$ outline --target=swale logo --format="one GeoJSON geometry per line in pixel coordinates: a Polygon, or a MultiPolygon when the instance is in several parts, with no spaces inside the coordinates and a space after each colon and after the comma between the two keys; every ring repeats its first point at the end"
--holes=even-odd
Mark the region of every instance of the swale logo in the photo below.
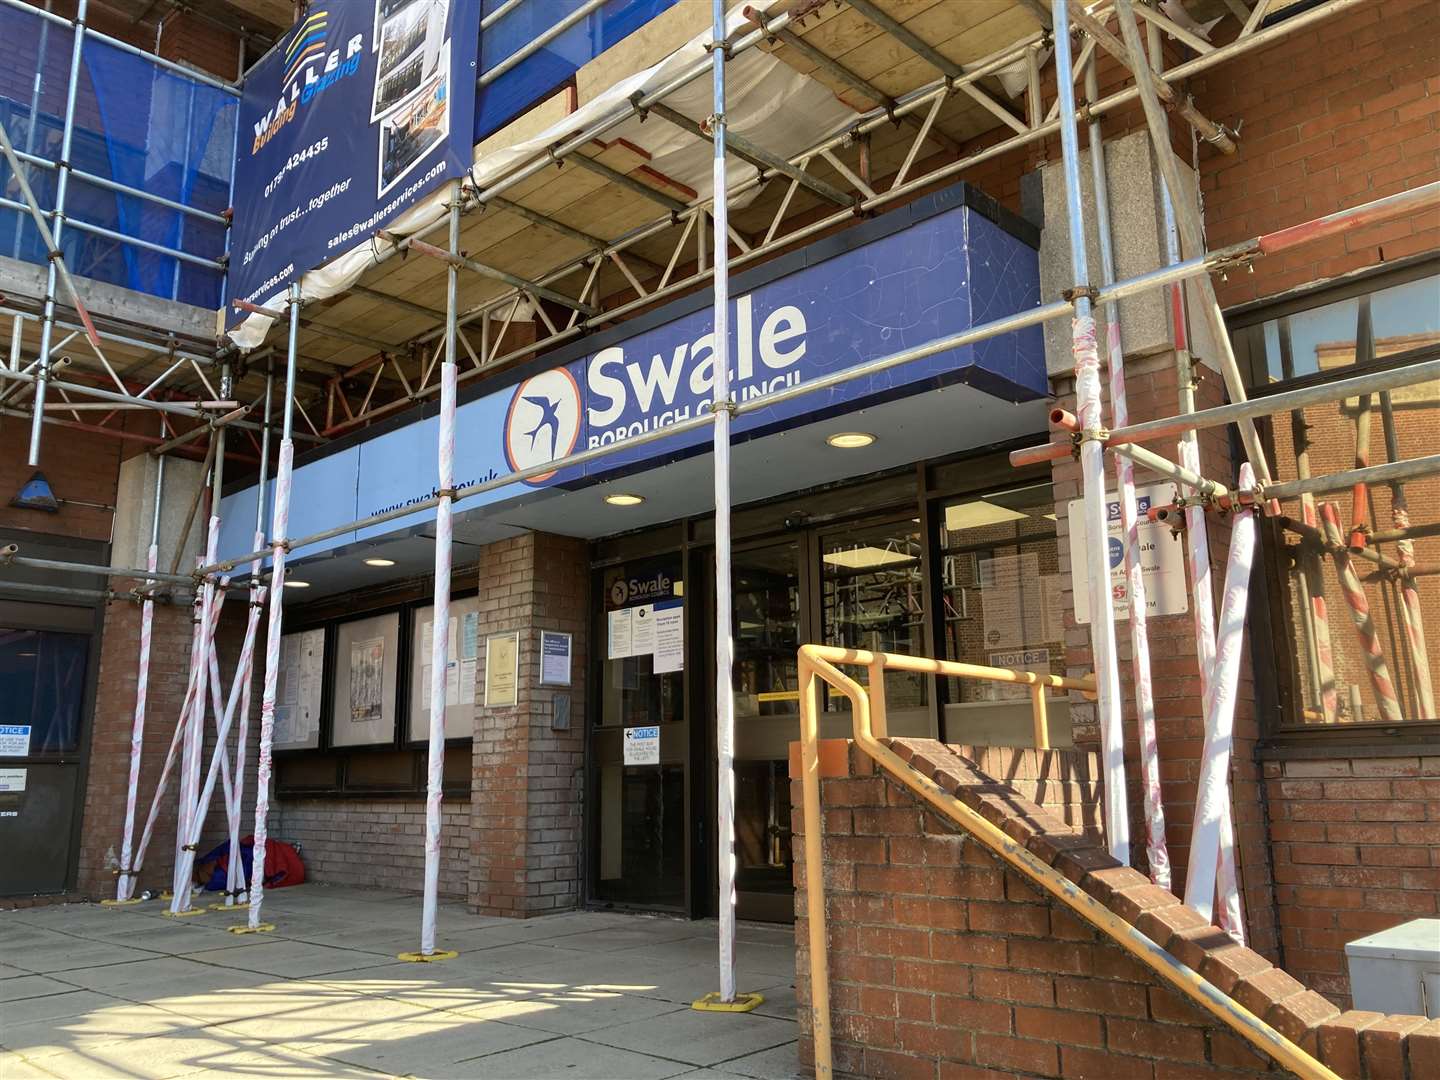
{"type": "MultiPolygon", "coordinates": [[[[579,386],[567,368],[556,368],[525,380],[514,389],[503,433],[503,446],[506,459],[512,471],[543,464],[568,455],[577,444],[581,423],[581,403],[579,386]]],[[[540,484],[554,476],[554,471],[529,478],[528,483],[540,484]]]]}

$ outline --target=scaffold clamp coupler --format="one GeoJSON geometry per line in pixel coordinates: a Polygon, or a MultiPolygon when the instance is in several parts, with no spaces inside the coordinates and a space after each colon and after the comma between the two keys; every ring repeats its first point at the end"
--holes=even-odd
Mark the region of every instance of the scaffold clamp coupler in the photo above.
{"type": "Polygon", "coordinates": [[[443,488],[437,488],[435,492],[437,497],[454,499],[459,489],[453,486],[443,488]]]}
{"type": "Polygon", "coordinates": [[[180,850],[185,851],[193,852],[197,851],[198,845],[194,843],[183,844],[180,850]]]}
{"type": "Polygon", "coordinates": [[[1092,428],[1087,428],[1075,434],[1079,443],[1090,442],[1094,442],[1107,443],[1110,437],[1110,431],[1104,427],[1099,426],[1092,428]]]}
{"type": "Polygon", "coordinates": [[[1070,287],[1061,291],[1062,299],[1072,302],[1082,297],[1089,299],[1092,304],[1098,302],[1100,293],[1097,287],[1088,284],[1070,287]]]}

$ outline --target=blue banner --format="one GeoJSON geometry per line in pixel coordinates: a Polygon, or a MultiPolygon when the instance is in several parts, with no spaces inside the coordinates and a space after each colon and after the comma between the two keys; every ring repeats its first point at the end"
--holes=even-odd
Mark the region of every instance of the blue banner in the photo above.
{"type": "MultiPolygon", "coordinates": [[[[581,67],[670,7],[677,0],[610,0],[479,90],[475,111],[475,140],[477,144],[567,83],[581,67]]],[[[506,0],[482,0],[482,15],[487,17],[505,8],[498,19],[484,28],[480,56],[482,72],[495,68],[574,12],[579,0],[527,0],[514,7],[505,6],[506,0]]]]}
{"type": "MultiPolygon", "coordinates": [[[[988,199],[962,184],[736,277],[730,315],[731,388],[736,401],[761,404],[776,393],[1039,305],[1039,259],[1020,222],[1003,227],[972,203],[1003,219],[988,199]]],[[[487,481],[595,446],[622,445],[612,455],[464,499],[458,513],[508,502],[543,486],[581,487],[709,450],[711,432],[704,428],[628,449],[624,441],[699,414],[713,394],[714,358],[711,311],[705,291],[569,346],[516,372],[503,387],[489,380],[457,408],[455,470],[457,487],[487,481]]],[[[964,383],[1010,403],[1040,399],[1048,393],[1041,329],[1031,327],[826,388],[736,417],[732,430],[736,443],[947,385],[964,383]]],[[[420,502],[433,494],[433,462],[439,425],[433,413],[378,433],[366,433],[295,468],[289,530],[295,537],[420,502]]],[[[256,488],[225,497],[222,514],[221,555],[251,550],[256,488]]],[[[297,552],[298,557],[408,530],[435,517],[431,511],[349,533],[297,552]]]]}
{"type": "MultiPolygon", "coordinates": [[[[247,76],[240,111],[234,190],[234,215],[227,298],[262,303],[302,275],[370,238],[376,230],[447,180],[464,175],[471,164],[480,6],[468,0],[334,0],[313,8],[247,76]]],[[[245,315],[231,310],[226,320],[233,324],[245,315]]]]}

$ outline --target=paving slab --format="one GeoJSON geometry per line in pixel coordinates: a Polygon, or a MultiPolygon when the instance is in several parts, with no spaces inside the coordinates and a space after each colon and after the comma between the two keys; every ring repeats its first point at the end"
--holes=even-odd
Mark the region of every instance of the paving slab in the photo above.
{"type": "Polygon", "coordinates": [[[168,1035],[205,1026],[203,1021],[150,1006],[112,999],[113,1003],[85,1014],[12,1023],[7,1015],[0,1040],[6,1049],[20,1053],[28,1060],[35,1061],[76,1050],[84,1051],[145,1036],[168,1035]]]}
{"type": "Polygon", "coordinates": [[[474,1060],[462,1061],[446,1068],[428,1069],[423,1075],[430,1080],[475,1080],[479,1077],[513,1080],[552,1080],[562,1077],[590,1080],[666,1080],[687,1071],[689,1067],[670,1060],[605,1046],[571,1037],[562,1037],[474,1060]]]}
{"type": "Polygon", "coordinates": [[[336,973],[375,965],[375,954],[349,949],[272,938],[260,945],[212,950],[188,955],[187,960],[281,977],[296,978],[336,973]]]}
{"type": "Polygon", "coordinates": [[[557,1034],[580,1035],[636,1021],[648,1020],[662,1023],[659,1018],[683,1008],[678,1004],[611,991],[564,990],[538,990],[530,994],[459,1008],[459,1012],[502,1020],[508,1023],[557,1034]]]}
{"type": "Polygon", "coordinates": [[[701,1012],[690,1009],[667,1014],[659,1021],[639,1020],[589,1033],[586,1039],[607,1045],[677,1060],[696,1066],[707,1066],[734,1059],[756,1051],[782,1045],[795,1039],[795,1024],[753,1014],[701,1012]]]}
{"type": "MultiPolygon", "coordinates": [[[[430,1077],[462,1061],[468,1061],[555,1038],[551,1034],[500,1022],[460,1016],[452,1013],[432,1013],[420,1021],[392,1023],[352,1032],[350,1045],[337,1045],[323,1052],[325,1058],[385,1074],[430,1077]]],[[[470,1074],[498,1077],[508,1076],[503,1072],[493,1072],[487,1068],[470,1074]]],[[[346,1036],[341,1033],[336,1042],[343,1042],[346,1036]]]]}
{"type": "Polygon", "coordinates": [[[60,942],[13,947],[7,942],[3,946],[8,964],[32,973],[44,974],[111,965],[152,958],[153,953],[108,941],[102,942],[65,936],[60,942]]]}
{"type": "Polygon", "coordinates": [[[72,992],[77,987],[47,976],[37,975],[21,975],[0,980],[0,1002],[4,1002],[72,992]]]}
{"type": "Polygon", "coordinates": [[[721,1063],[717,1066],[730,1074],[762,1080],[795,1080],[804,1076],[800,1069],[797,1042],[792,1041],[764,1051],[721,1063]]]}

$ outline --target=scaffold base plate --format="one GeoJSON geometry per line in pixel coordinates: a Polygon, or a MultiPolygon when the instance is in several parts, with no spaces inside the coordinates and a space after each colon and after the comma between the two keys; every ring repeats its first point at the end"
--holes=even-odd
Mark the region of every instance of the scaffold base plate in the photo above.
{"type": "Polygon", "coordinates": [[[404,952],[397,954],[397,960],[414,963],[427,963],[445,961],[458,957],[458,951],[438,950],[429,954],[418,952],[404,952]]]}
{"type": "Polygon", "coordinates": [[[179,918],[204,915],[208,911],[202,907],[197,907],[177,912],[173,911],[168,911],[162,912],[162,916],[179,918]]]}
{"type": "Polygon", "coordinates": [[[254,927],[246,925],[241,925],[228,927],[228,932],[235,934],[245,934],[271,932],[276,929],[275,924],[261,923],[254,927]]]}
{"type": "Polygon", "coordinates": [[[126,900],[112,899],[107,899],[100,901],[100,906],[111,907],[119,907],[135,905],[144,902],[138,898],[124,899],[126,900]]]}
{"type": "Polygon", "coordinates": [[[753,992],[737,994],[734,1001],[727,1002],[722,999],[719,992],[712,992],[693,1002],[691,1006],[693,1010],[715,1012],[738,1013],[750,1012],[764,1002],[763,994],[753,992]]]}

